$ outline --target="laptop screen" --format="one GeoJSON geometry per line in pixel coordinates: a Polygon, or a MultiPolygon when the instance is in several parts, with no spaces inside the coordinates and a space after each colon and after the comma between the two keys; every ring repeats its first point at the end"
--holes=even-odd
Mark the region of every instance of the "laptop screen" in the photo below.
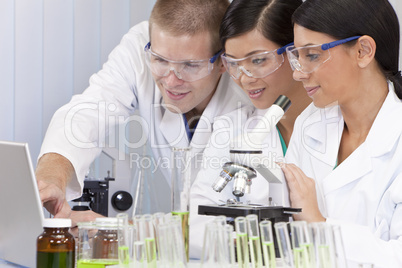
{"type": "Polygon", "coordinates": [[[36,267],[36,240],[38,236],[42,231],[42,224],[44,216],[30,155],[28,145],[24,143],[6,142],[0,140],[0,259],[28,267],[36,267]]]}

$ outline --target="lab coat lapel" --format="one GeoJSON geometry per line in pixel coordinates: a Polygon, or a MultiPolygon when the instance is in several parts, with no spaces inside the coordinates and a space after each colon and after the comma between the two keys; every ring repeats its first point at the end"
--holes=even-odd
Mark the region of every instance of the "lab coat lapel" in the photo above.
{"type": "Polygon", "coordinates": [[[182,114],[174,113],[167,109],[166,109],[163,116],[159,127],[164,137],[170,146],[171,147],[179,147],[183,148],[189,146],[189,143],[183,119],[182,114]]]}
{"type": "Polygon", "coordinates": [[[324,179],[322,184],[323,194],[326,195],[333,191],[338,189],[352,182],[361,178],[368,173],[372,171],[371,158],[370,151],[368,148],[367,144],[363,143],[360,147],[355,150],[352,154],[330,173],[324,179]]]}
{"type": "Polygon", "coordinates": [[[222,99],[219,96],[222,90],[217,89],[214,95],[205,109],[198,123],[190,144],[192,148],[192,152],[191,155],[193,156],[197,154],[202,153],[206,146],[208,142],[212,132],[212,126],[216,117],[218,108],[218,99],[222,99]]]}
{"type": "Polygon", "coordinates": [[[326,108],[317,110],[307,118],[303,123],[302,129],[304,130],[303,136],[302,145],[310,154],[314,165],[320,165],[326,169],[330,168],[331,170],[335,165],[344,124],[339,107],[337,106],[332,106],[326,108]]]}
{"type": "Polygon", "coordinates": [[[212,132],[212,123],[210,119],[206,116],[203,114],[198,122],[196,130],[192,138],[190,145],[192,149],[191,154],[193,156],[197,154],[202,153],[206,146],[208,142],[212,132]]]}

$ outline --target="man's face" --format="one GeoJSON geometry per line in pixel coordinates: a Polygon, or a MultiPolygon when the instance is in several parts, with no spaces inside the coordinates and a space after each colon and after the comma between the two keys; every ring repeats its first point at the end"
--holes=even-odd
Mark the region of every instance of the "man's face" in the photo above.
{"type": "MultiPolygon", "coordinates": [[[[214,68],[210,74],[203,78],[192,82],[187,82],[182,80],[177,77],[173,70],[168,75],[163,77],[153,73],[154,80],[160,90],[167,108],[174,113],[186,113],[191,110],[195,109],[198,114],[202,113],[212,97],[214,93],[221,75],[225,70],[219,58],[214,64],[214,68]]],[[[151,31],[151,47],[152,51],[166,59],[176,61],[202,60],[211,58],[215,52],[211,52],[211,37],[209,33],[201,32],[191,36],[187,35],[177,35],[164,31],[157,25],[153,23],[151,31]]]]}

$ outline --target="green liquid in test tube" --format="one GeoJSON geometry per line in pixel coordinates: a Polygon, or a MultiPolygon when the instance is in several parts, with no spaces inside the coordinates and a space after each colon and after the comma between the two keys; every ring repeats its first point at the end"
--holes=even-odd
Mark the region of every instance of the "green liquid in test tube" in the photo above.
{"type": "Polygon", "coordinates": [[[249,249],[248,245],[247,228],[247,222],[245,217],[238,217],[235,219],[236,239],[237,253],[238,267],[241,268],[249,268],[249,249]]]}
{"type": "Polygon", "coordinates": [[[262,258],[261,247],[259,229],[258,220],[258,216],[254,214],[251,214],[246,216],[248,231],[249,242],[250,250],[250,255],[252,267],[257,268],[262,268],[262,258]]]}
{"type": "Polygon", "coordinates": [[[272,229],[272,225],[271,221],[267,220],[265,220],[260,222],[261,244],[262,242],[263,255],[264,259],[265,267],[270,268],[276,268],[276,259],[274,246],[274,242],[272,229]]]}
{"type": "Polygon", "coordinates": [[[155,239],[153,238],[146,238],[145,241],[146,256],[147,260],[148,267],[156,268],[157,266],[156,259],[157,261],[156,252],[156,246],[155,239]]]}
{"type": "Polygon", "coordinates": [[[156,250],[155,236],[153,223],[153,219],[152,215],[148,214],[146,214],[142,216],[143,223],[144,221],[145,233],[144,239],[147,265],[148,268],[156,268],[157,263],[155,262],[157,261],[156,250]]]}
{"type": "Polygon", "coordinates": [[[117,229],[118,237],[118,252],[119,266],[122,267],[128,267],[130,263],[130,259],[129,246],[133,238],[130,235],[128,224],[128,215],[125,213],[120,213],[115,217],[117,218],[118,226],[118,231],[117,229]]]}
{"type": "Polygon", "coordinates": [[[318,251],[320,267],[325,268],[332,268],[331,262],[331,258],[330,249],[328,245],[319,245],[318,247],[318,251]]]}
{"type": "Polygon", "coordinates": [[[276,266],[276,258],[275,254],[274,243],[266,243],[262,242],[263,255],[264,259],[265,267],[270,268],[275,268],[276,266]]]}
{"type": "Polygon", "coordinates": [[[172,173],[171,177],[172,183],[171,200],[172,214],[180,216],[182,224],[183,237],[187,258],[188,261],[189,259],[189,200],[191,180],[191,161],[190,152],[191,148],[185,147],[186,148],[181,148],[174,147],[172,150],[172,158],[171,165],[172,173]]]}
{"type": "Polygon", "coordinates": [[[308,250],[311,243],[309,240],[309,236],[306,222],[302,221],[295,221],[290,223],[292,236],[291,235],[292,240],[294,264],[296,268],[313,268],[315,267],[311,261],[314,258],[310,258],[309,252],[308,250]]]}

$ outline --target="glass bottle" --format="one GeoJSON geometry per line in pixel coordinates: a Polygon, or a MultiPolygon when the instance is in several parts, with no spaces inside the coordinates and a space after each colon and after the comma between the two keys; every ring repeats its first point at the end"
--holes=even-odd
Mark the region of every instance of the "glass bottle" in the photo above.
{"type": "Polygon", "coordinates": [[[52,268],[56,267],[61,268],[75,268],[75,241],[73,236],[69,233],[69,229],[71,226],[71,219],[50,218],[48,219],[44,219],[43,226],[44,228],[43,233],[38,236],[37,241],[37,255],[36,268],[52,268]]]}
{"type": "Polygon", "coordinates": [[[117,218],[108,217],[110,218],[96,218],[95,222],[98,229],[93,238],[93,252],[92,259],[105,259],[112,260],[118,264],[118,234],[117,230],[118,224],[117,218]]]}

